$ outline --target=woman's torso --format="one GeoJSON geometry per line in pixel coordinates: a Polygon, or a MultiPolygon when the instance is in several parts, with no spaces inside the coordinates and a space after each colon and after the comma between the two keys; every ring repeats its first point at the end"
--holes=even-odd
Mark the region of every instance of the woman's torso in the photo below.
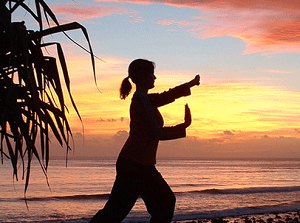
{"type": "Polygon", "coordinates": [[[129,136],[123,147],[119,156],[128,160],[144,165],[154,165],[156,162],[156,154],[159,140],[156,133],[156,129],[163,127],[163,119],[160,113],[154,103],[151,99],[148,94],[135,93],[132,98],[132,101],[130,107],[130,131],[129,136]]]}

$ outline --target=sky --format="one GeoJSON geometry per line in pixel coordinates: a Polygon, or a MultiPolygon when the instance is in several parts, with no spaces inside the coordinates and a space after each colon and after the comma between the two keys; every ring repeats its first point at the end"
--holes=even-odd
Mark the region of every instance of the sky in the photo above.
{"type": "MultiPolygon", "coordinates": [[[[95,53],[100,60],[96,58],[96,69],[97,87],[94,81],[89,55],[60,34],[45,37],[44,42],[60,42],[64,50],[71,79],[71,90],[83,121],[82,124],[68,100],[69,113],[68,118],[73,132],[75,147],[71,156],[108,157],[116,157],[128,136],[129,128],[129,107],[132,94],[125,100],[119,99],[119,85],[126,76],[129,63],[136,58],[148,59],[156,63],[156,87],[150,92],[161,92],[175,86],[189,81],[198,73],[201,77],[201,85],[193,88],[191,96],[182,98],[160,109],[167,127],[183,122],[185,103],[190,105],[193,120],[192,124],[187,130],[187,138],[161,142],[158,151],[158,157],[197,158],[300,158],[300,77],[299,73],[300,67],[300,1],[262,0],[243,1],[237,0],[117,0],[45,0],[62,24],[76,21],[86,27],[95,53]]],[[[13,20],[25,20],[28,29],[38,30],[38,25],[31,19],[29,14],[19,9],[14,15],[13,20]]],[[[76,41],[87,48],[87,44],[81,30],[67,32],[76,41]]],[[[51,156],[65,156],[65,148],[60,148],[53,139],[51,156]]],[[[57,55],[54,47],[48,47],[46,54],[57,55]]],[[[35,1],[25,1],[31,8],[35,1]]]]}

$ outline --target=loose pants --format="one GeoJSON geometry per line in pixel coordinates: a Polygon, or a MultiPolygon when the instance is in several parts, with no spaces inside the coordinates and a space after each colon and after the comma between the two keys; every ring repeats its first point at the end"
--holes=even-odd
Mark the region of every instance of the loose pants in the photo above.
{"type": "Polygon", "coordinates": [[[174,194],[155,166],[147,166],[136,164],[121,158],[119,158],[116,166],[117,170],[117,174],[109,199],[103,209],[99,211],[91,220],[90,223],[119,223],[126,217],[134,205],[139,196],[142,198],[151,217],[150,223],[167,223],[171,222],[175,205],[175,198],[174,194]]]}

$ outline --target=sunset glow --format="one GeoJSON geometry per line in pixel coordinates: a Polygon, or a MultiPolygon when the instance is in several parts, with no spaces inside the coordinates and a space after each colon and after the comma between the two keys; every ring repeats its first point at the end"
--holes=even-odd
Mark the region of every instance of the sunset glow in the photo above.
{"type": "MultiPolygon", "coordinates": [[[[188,137],[181,142],[199,148],[189,152],[190,156],[205,154],[213,156],[218,153],[234,155],[243,151],[254,152],[266,147],[266,138],[271,150],[280,157],[278,140],[282,139],[282,147],[290,148],[286,154],[293,157],[295,150],[300,143],[300,121],[299,117],[300,105],[300,93],[299,59],[300,45],[299,30],[300,2],[296,0],[291,1],[287,4],[283,1],[256,1],[219,0],[207,1],[187,0],[183,1],[169,0],[116,0],[62,1],[49,0],[47,2],[62,23],[77,21],[84,25],[88,30],[95,54],[101,59],[96,59],[96,84],[93,76],[89,55],[69,42],[63,35],[48,36],[47,41],[60,41],[65,52],[71,79],[71,90],[83,121],[82,124],[68,101],[70,112],[68,116],[78,146],[77,155],[93,153],[98,149],[102,155],[116,155],[127,137],[129,130],[129,107],[132,94],[124,101],[119,98],[119,87],[123,78],[127,76],[127,66],[134,58],[145,58],[156,62],[156,86],[151,92],[160,92],[190,80],[197,74],[201,74],[201,86],[192,88],[192,95],[178,100],[160,109],[165,119],[165,125],[173,125],[183,122],[184,106],[188,102],[192,112],[193,122],[187,131],[188,137]],[[85,145],[80,141],[82,132],[85,136],[85,145]],[[114,152],[105,152],[107,147],[113,147],[114,152]],[[90,150],[91,145],[96,148],[90,150]]],[[[72,31],[69,35],[85,47],[86,44],[82,33],[72,31]]],[[[55,56],[55,48],[49,47],[45,52],[55,56]]],[[[162,152],[164,156],[169,156],[172,151],[167,149],[162,152]]],[[[171,148],[173,144],[162,143],[165,147],[171,148]]],[[[33,27],[37,24],[28,22],[27,27],[33,27]]],[[[178,151],[178,156],[187,155],[178,151]]]]}

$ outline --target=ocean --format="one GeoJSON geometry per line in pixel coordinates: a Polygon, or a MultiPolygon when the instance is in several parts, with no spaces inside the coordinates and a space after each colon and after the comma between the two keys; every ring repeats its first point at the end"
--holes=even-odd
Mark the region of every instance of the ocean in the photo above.
{"type": "MultiPolygon", "coordinates": [[[[157,168],[162,174],[176,195],[176,208],[173,220],[185,220],[189,219],[221,217],[263,213],[294,211],[300,210],[300,160],[224,160],[202,159],[158,159],[157,168]]],[[[67,168],[65,159],[51,159],[48,171],[49,187],[43,173],[37,162],[33,163],[31,172],[30,183],[27,193],[27,206],[24,200],[24,181],[20,170],[19,182],[13,179],[12,169],[8,160],[4,160],[4,164],[0,164],[0,222],[55,222],[86,223],[97,211],[103,207],[108,198],[115,176],[115,159],[74,159],[68,160],[67,168]]],[[[138,199],[133,209],[123,222],[148,222],[150,217],[142,200],[138,199]]]]}

